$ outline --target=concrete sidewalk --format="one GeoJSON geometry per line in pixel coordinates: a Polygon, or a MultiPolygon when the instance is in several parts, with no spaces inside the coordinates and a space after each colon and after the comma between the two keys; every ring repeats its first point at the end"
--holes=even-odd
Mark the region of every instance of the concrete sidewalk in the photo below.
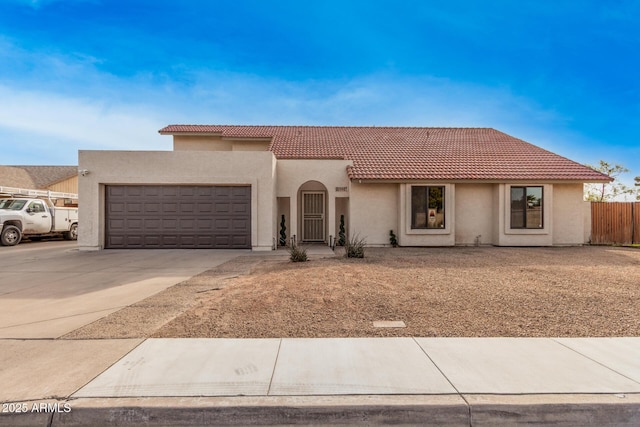
{"type": "Polygon", "coordinates": [[[0,341],[0,402],[17,402],[29,411],[19,414],[4,404],[0,425],[273,425],[296,424],[331,425],[347,424],[444,425],[640,425],[640,338],[336,338],[332,339],[164,339],[81,341],[0,341]],[[45,411],[32,411],[45,401],[51,404],[45,411]]]}

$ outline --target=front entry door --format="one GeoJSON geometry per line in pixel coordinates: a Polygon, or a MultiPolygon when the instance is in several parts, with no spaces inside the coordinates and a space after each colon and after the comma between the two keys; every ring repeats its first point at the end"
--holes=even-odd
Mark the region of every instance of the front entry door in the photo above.
{"type": "Polygon", "coordinates": [[[312,241],[325,242],[325,196],[324,192],[303,192],[303,228],[302,237],[303,241],[314,242],[312,241]]]}

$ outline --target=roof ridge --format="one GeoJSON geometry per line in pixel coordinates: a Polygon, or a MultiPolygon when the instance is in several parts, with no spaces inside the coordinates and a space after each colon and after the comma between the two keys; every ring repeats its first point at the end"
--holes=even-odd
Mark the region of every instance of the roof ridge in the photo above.
{"type": "Polygon", "coordinates": [[[164,128],[183,126],[204,127],[209,127],[232,128],[236,127],[255,128],[259,128],[263,127],[268,128],[328,128],[351,129],[479,129],[492,130],[496,131],[496,129],[491,127],[475,127],[471,126],[467,127],[439,126],[403,126],[381,125],[360,125],[356,126],[342,125],[267,125],[269,124],[255,125],[239,124],[235,125],[209,124],[181,124],[176,123],[165,126],[164,128]]]}

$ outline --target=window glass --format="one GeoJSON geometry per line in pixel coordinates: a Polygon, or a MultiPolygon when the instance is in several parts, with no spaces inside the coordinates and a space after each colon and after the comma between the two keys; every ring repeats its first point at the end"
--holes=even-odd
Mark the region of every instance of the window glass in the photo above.
{"type": "Polygon", "coordinates": [[[36,201],[33,202],[27,207],[32,210],[31,211],[35,213],[44,212],[44,207],[42,204],[42,202],[36,201]]]}
{"type": "Polygon", "coordinates": [[[411,212],[412,220],[411,229],[429,229],[444,228],[445,224],[445,188],[441,186],[412,186],[411,212]]]}
{"type": "Polygon", "coordinates": [[[525,208],[525,187],[511,187],[511,228],[525,228],[524,214],[525,208]]]}
{"type": "Polygon", "coordinates": [[[511,228],[530,228],[535,229],[543,228],[543,187],[539,186],[534,186],[530,187],[511,187],[511,228]]]}
{"type": "Polygon", "coordinates": [[[26,200],[21,200],[11,199],[2,202],[1,209],[17,210],[21,210],[25,205],[26,204],[26,200]]]}
{"type": "Polygon", "coordinates": [[[527,204],[526,227],[529,228],[543,228],[542,213],[542,187],[527,187],[527,204]]]}

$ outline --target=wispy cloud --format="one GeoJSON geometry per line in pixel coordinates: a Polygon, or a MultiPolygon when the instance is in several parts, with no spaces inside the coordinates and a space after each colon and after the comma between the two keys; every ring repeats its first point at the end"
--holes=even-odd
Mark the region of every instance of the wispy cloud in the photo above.
{"type": "Polygon", "coordinates": [[[162,141],[158,139],[157,130],[165,123],[149,105],[114,104],[107,101],[78,97],[70,97],[49,92],[15,90],[5,86],[0,86],[0,99],[4,99],[0,106],[0,131],[15,134],[30,135],[30,139],[38,141],[40,145],[63,143],[60,148],[70,149],[74,152],[81,149],[161,149],[162,141]]]}

